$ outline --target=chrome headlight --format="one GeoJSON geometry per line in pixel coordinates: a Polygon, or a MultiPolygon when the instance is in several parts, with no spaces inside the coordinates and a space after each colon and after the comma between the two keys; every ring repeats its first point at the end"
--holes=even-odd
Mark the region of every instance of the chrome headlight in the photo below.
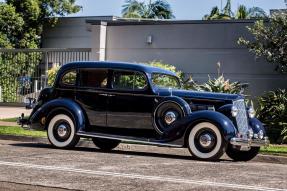
{"type": "Polygon", "coordinates": [[[236,106],[232,106],[231,111],[232,116],[235,117],[237,116],[238,112],[238,108],[236,106]]]}
{"type": "Polygon", "coordinates": [[[253,130],[250,128],[249,127],[248,134],[248,138],[251,139],[253,138],[254,134],[253,130]]]}
{"type": "Polygon", "coordinates": [[[256,112],[252,106],[248,109],[248,114],[249,118],[254,118],[256,114],[256,112]]]}

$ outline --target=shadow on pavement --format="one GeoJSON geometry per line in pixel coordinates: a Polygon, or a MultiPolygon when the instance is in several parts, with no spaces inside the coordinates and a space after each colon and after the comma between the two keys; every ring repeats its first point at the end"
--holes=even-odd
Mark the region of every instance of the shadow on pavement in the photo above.
{"type": "MultiPolygon", "coordinates": [[[[9,145],[14,146],[21,147],[40,148],[47,148],[55,150],[63,150],[68,151],[66,150],[85,152],[92,152],[107,153],[125,155],[142,156],[153,157],[162,158],[173,159],[188,160],[192,160],[199,161],[199,160],[192,156],[187,156],[172,154],[161,153],[149,152],[141,151],[121,150],[112,150],[108,152],[99,150],[95,146],[94,148],[88,147],[76,147],[72,149],[62,149],[56,148],[50,145],[51,144],[35,143],[14,143],[9,145]]],[[[222,159],[215,161],[218,162],[228,161],[231,162],[230,160],[222,159]]],[[[211,161],[207,161],[205,162],[209,162],[211,161]]]]}

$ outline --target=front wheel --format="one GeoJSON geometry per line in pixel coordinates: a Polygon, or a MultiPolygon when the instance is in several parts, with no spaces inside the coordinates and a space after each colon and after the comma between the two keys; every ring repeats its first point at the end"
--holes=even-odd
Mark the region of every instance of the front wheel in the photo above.
{"type": "Polygon", "coordinates": [[[237,149],[233,148],[232,147],[230,144],[226,151],[226,153],[229,157],[235,161],[248,161],[253,159],[258,153],[260,149],[260,147],[251,147],[250,150],[246,151],[241,151],[237,149]]]}
{"type": "Polygon", "coordinates": [[[121,141],[117,140],[106,139],[102,138],[92,138],[92,140],[96,147],[97,147],[101,150],[105,151],[109,151],[115,148],[119,145],[121,141]]]}
{"type": "Polygon", "coordinates": [[[217,126],[209,122],[201,122],[194,126],[191,130],[188,137],[188,146],[189,150],[193,156],[199,159],[204,160],[218,160],[224,153],[227,146],[227,143],[222,136],[217,126]]]}
{"type": "Polygon", "coordinates": [[[71,117],[65,114],[59,114],[54,116],[49,120],[47,132],[49,142],[54,146],[60,148],[71,148],[75,146],[79,141],[80,137],[76,135],[76,130],[75,125],[71,117]]]}

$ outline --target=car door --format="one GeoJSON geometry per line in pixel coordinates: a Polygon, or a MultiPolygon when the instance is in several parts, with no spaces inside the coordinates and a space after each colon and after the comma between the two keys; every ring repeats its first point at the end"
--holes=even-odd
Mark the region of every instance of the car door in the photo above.
{"type": "Polygon", "coordinates": [[[79,70],[79,84],[77,90],[77,101],[84,109],[87,115],[89,122],[90,126],[106,127],[106,120],[107,102],[107,98],[106,93],[108,86],[108,69],[102,68],[104,69],[98,68],[84,68],[79,70]]]}
{"type": "MultiPolygon", "coordinates": [[[[126,133],[128,129],[133,130],[131,129],[153,130],[152,123],[152,113],[154,98],[150,93],[150,89],[148,83],[147,78],[145,74],[141,72],[122,70],[115,70],[112,72],[111,83],[112,88],[108,97],[107,126],[111,128],[118,128],[125,129],[126,133]]],[[[140,132],[138,131],[131,131],[134,132],[140,132]]]]}

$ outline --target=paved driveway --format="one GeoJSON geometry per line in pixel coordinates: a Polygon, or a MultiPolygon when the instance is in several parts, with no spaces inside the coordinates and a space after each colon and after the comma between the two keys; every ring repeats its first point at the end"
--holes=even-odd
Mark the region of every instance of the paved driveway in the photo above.
{"type": "Polygon", "coordinates": [[[4,140],[0,140],[0,188],[7,190],[56,190],[60,189],[89,190],[163,190],[165,191],[184,190],[282,190],[287,189],[287,165],[283,164],[264,163],[256,161],[248,162],[233,162],[229,160],[223,160],[219,162],[206,162],[193,160],[185,150],[181,149],[173,149],[148,146],[142,146],[130,147],[129,145],[121,144],[118,149],[109,153],[101,152],[94,148],[77,148],[73,150],[66,150],[54,149],[45,144],[25,143],[4,140]]]}
{"type": "Polygon", "coordinates": [[[0,106],[0,119],[11,118],[18,117],[22,114],[20,113],[24,113],[25,115],[26,116],[30,114],[32,110],[27,110],[23,107],[10,107],[0,106]]]}

